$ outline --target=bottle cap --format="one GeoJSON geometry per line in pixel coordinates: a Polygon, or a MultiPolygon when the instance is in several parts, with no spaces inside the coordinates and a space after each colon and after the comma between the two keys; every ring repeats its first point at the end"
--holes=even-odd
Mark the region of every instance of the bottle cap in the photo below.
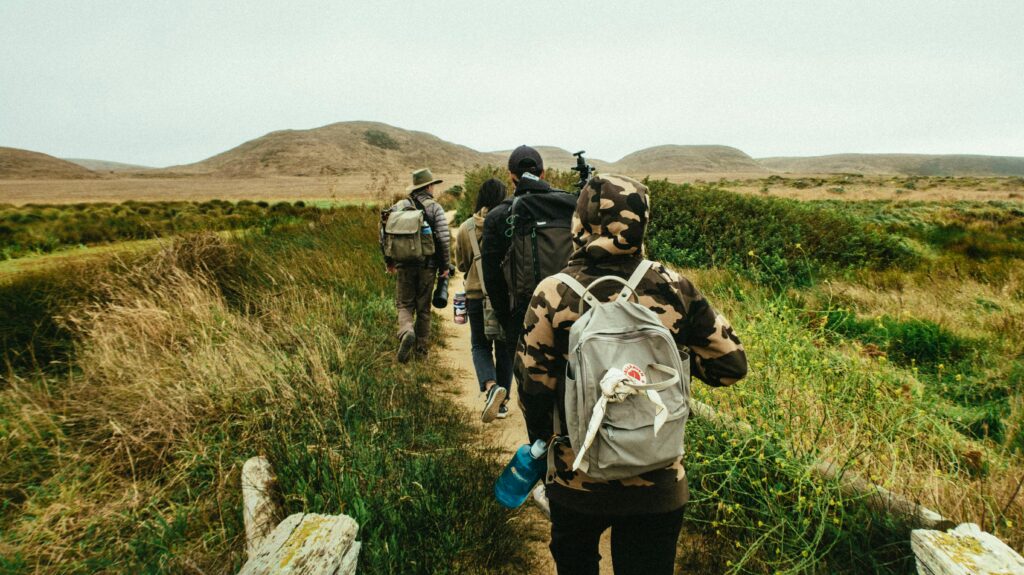
{"type": "Polygon", "coordinates": [[[530,449],[531,456],[535,459],[539,459],[545,453],[547,446],[546,442],[544,440],[538,439],[533,444],[530,449]]]}

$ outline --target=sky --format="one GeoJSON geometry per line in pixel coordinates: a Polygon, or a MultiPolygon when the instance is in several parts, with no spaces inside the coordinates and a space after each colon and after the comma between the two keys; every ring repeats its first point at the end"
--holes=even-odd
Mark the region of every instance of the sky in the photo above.
{"type": "Polygon", "coordinates": [[[735,146],[755,157],[853,152],[960,153],[1024,156],[1024,3],[1020,0],[649,0],[644,2],[576,1],[396,1],[44,0],[0,0],[0,144],[65,157],[100,159],[158,167],[195,162],[277,129],[309,129],[344,120],[372,120],[427,133],[483,151],[509,149],[524,143],[587,150],[591,157],[612,161],[638,149],[661,144],[721,144],[735,146]]]}

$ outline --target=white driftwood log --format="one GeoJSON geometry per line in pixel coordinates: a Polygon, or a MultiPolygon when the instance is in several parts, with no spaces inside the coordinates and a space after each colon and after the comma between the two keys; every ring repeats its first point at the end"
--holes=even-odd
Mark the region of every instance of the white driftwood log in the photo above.
{"type": "Polygon", "coordinates": [[[290,516],[278,525],[241,569],[238,575],[350,575],[355,573],[360,545],[355,539],[359,527],[354,519],[346,515],[296,514],[290,516]]]}
{"type": "Polygon", "coordinates": [[[246,547],[247,557],[252,558],[265,539],[275,528],[279,514],[272,497],[272,493],[274,482],[272,467],[265,457],[251,457],[242,467],[241,480],[243,503],[243,515],[246,534],[246,547]]]}
{"type": "Polygon", "coordinates": [[[917,559],[917,567],[919,575],[997,575],[1024,574],[1024,558],[996,537],[982,530],[975,524],[965,523],[947,532],[931,530],[914,530],[911,535],[911,545],[917,559]]]}

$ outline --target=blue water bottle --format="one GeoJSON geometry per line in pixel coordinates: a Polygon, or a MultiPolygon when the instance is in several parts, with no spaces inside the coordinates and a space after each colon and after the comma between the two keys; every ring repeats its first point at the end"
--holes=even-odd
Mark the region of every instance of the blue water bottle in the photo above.
{"type": "Polygon", "coordinates": [[[510,508],[516,508],[523,504],[534,486],[544,475],[546,468],[546,460],[544,456],[547,446],[545,441],[538,439],[532,445],[522,445],[516,452],[496,482],[494,490],[496,498],[503,506],[510,508]]]}

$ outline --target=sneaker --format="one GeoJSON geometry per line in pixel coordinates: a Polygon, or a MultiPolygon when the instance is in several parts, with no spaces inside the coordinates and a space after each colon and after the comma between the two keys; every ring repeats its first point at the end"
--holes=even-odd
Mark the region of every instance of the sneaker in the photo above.
{"type": "Polygon", "coordinates": [[[497,416],[496,414],[497,419],[504,419],[508,417],[509,410],[505,404],[502,404],[498,411],[497,416]]]}
{"type": "Polygon", "coordinates": [[[485,423],[489,423],[499,416],[500,409],[504,407],[503,403],[508,393],[503,386],[495,385],[490,388],[487,394],[484,408],[481,415],[481,420],[485,423]]]}
{"type": "Polygon", "coordinates": [[[401,336],[399,348],[397,354],[397,361],[401,363],[407,362],[412,351],[415,341],[415,334],[412,332],[407,332],[401,336]]]}

